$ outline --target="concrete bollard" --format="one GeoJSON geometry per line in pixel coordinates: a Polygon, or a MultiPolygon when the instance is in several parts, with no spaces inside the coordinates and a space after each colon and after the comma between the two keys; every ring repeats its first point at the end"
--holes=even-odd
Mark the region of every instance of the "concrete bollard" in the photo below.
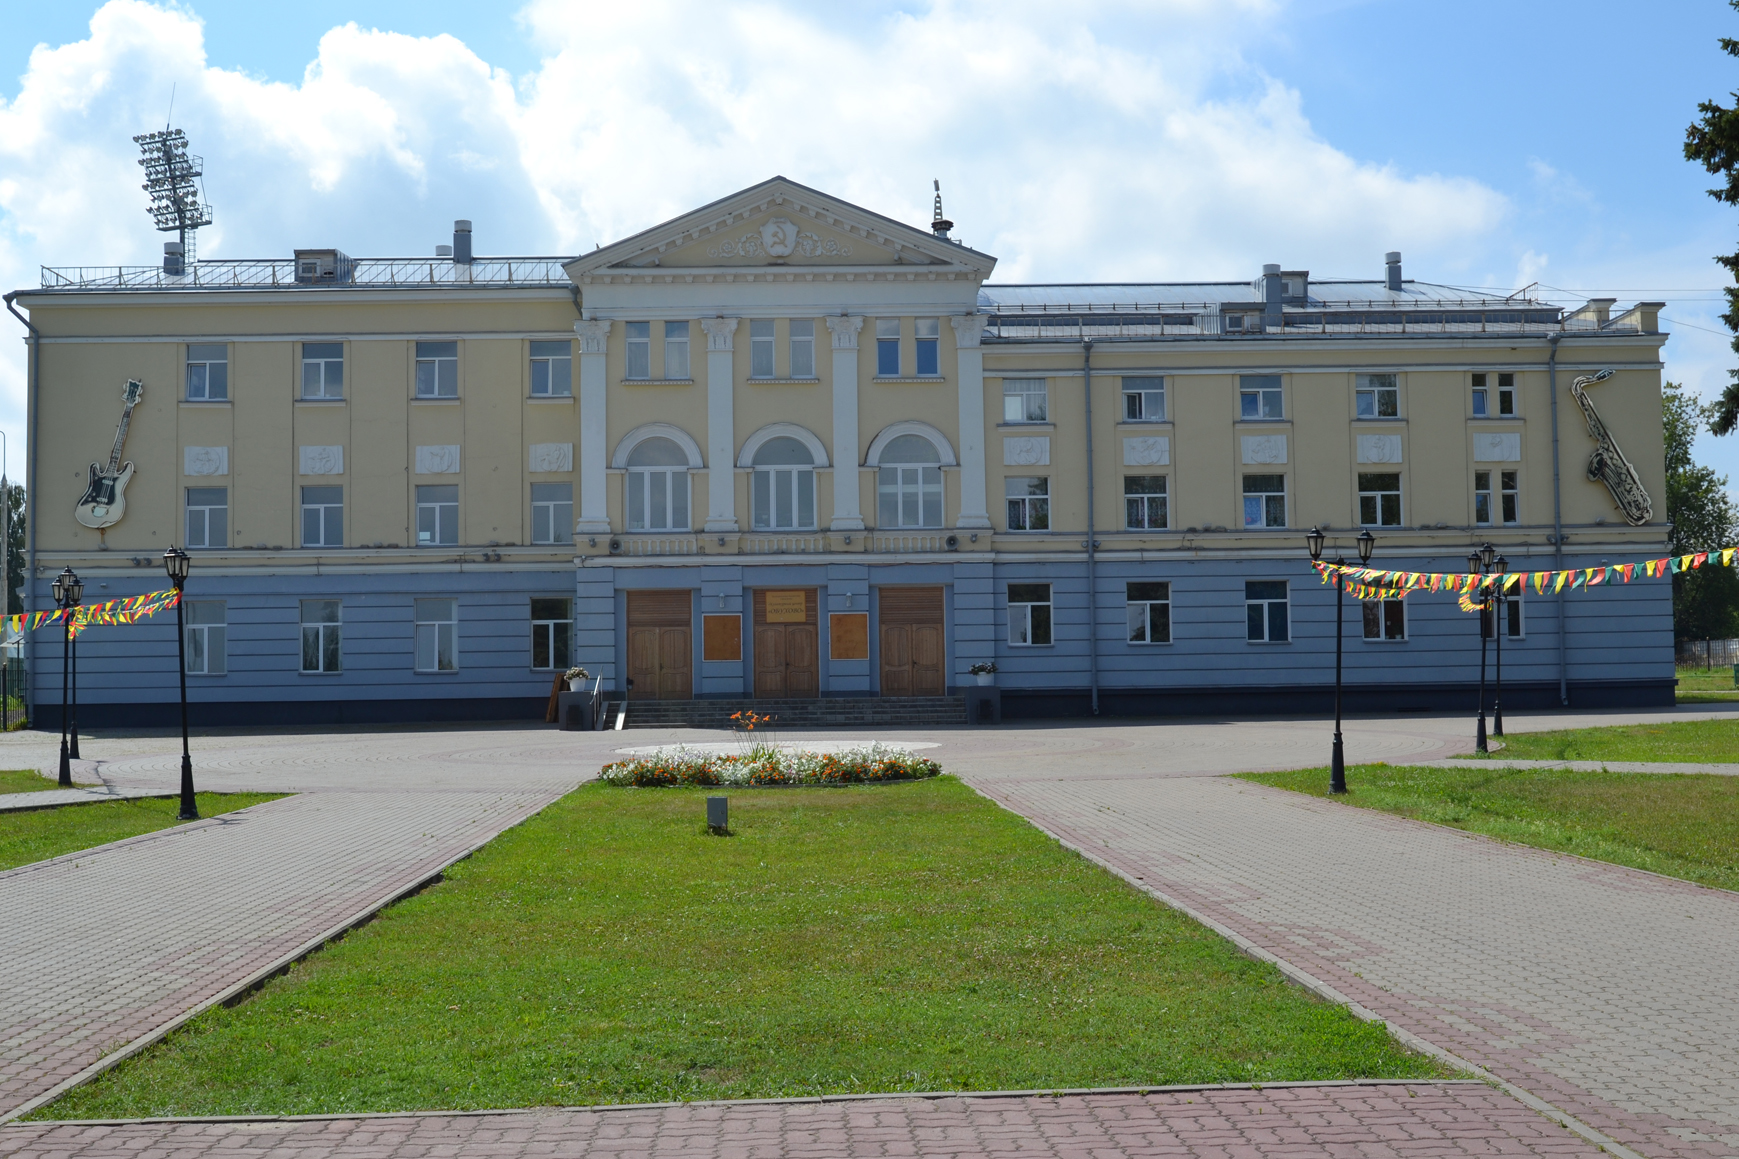
{"type": "Polygon", "coordinates": [[[708,796],[707,801],[707,823],[709,831],[715,835],[723,835],[728,834],[728,797],[720,796],[708,796]]]}

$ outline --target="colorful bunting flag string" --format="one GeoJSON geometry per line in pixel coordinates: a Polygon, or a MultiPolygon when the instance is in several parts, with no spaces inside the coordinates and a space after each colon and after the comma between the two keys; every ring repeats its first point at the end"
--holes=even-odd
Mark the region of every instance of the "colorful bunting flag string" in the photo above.
{"type": "Polygon", "coordinates": [[[165,609],[174,607],[180,601],[180,593],[173,589],[117,599],[73,608],[13,615],[5,622],[10,632],[17,633],[34,630],[47,624],[64,624],[70,614],[72,631],[76,635],[92,625],[129,624],[137,622],[165,609]]]}

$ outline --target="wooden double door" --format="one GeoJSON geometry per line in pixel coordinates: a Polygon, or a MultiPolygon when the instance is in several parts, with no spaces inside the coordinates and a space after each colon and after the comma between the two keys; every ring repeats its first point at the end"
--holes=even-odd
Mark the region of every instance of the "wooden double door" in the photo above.
{"type": "Polygon", "coordinates": [[[883,696],[941,696],[946,694],[943,587],[884,587],[879,588],[878,610],[880,657],[880,691],[883,696]]]}
{"type": "Polygon", "coordinates": [[[672,700],[691,699],[693,695],[693,663],[692,590],[627,591],[628,677],[633,682],[627,694],[631,700],[672,700]]]}
{"type": "Polygon", "coordinates": [[[802,589],[758,589],[753,592],[753,613],[754,695],[758,698],[811,698],[819,696],[818,661],[818,589],[802,589]]]}

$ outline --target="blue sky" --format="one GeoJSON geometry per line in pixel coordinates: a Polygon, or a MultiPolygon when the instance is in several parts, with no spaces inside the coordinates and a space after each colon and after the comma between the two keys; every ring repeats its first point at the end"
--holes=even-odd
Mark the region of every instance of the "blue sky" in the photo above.
{"type": "MultiPolygon", "coordinates": [[[[778,171],[914,222],[926,219],[930,178],[941,177],[958,237],[1000,256],[1003,280],[1247,278],[1268,260],[1330,276],[1375,276],[1385,249],[1402,249],[1410,277],[1508,290],[1536,281],[1563,303],[1595,294],[1669,301],[1668,375],[1712,394],[1738,362],[1719,323],[1721,274],[1710,255],[1739,247],[1739,215],[1705,196],[1710,180],[1679,151],[1697,102],[1739,89],[1739,64],[1719,52],[1716,37],[1739,34],[1739,15],[1719,0],[1676,0],[1645,10],[1622,3],[1407,3],[1376,0],[1179,0],[1141,4],[736,5],[531,3],[517,9],[467,3],[20,3],[4,0],[0,65],[0,277],[10,289],[34,283],[37,265],[149,263],[162,246],[145,217],[129,135],[160,125],[174,84],[177,121],[204,155],[218,224],[200,237],[205,256],[253,256],[330,243],[360,254],[429,253],[459,215],[476,219],[480,252],[559,253],[587,249],[778,171]]],[[[0,418],[21,467],[23,392],[21,351],[0,346],[0,418]]],[[[1700,453],[1739,482],[1739,436],[1701,440],[1700,453]]]]}

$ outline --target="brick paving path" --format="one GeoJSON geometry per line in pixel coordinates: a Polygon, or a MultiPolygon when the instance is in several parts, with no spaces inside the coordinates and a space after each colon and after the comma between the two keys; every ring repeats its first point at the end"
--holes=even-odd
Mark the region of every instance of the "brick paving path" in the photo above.
{"type": "Polygon", "coordinates": [[[1005,1098],[884,1099],[688,1105],[677,1107],[241,1121],[15,1125],[0,1131],[0,1154],[85,1159],[170,1155],[227,1156],[584,1156],[608,1159],[680,1155],[686,1159],[776,1156],[923,1156],[938,1159],[1053,1156],[1083,1159],[1140,1156],[1211,1159],[1354,1156],[1364,1159],[1452,1159],[1520,1155],[1591,1159],[1601,1151],[1481,1082],[1309,1086],[1005,1098]]]}

